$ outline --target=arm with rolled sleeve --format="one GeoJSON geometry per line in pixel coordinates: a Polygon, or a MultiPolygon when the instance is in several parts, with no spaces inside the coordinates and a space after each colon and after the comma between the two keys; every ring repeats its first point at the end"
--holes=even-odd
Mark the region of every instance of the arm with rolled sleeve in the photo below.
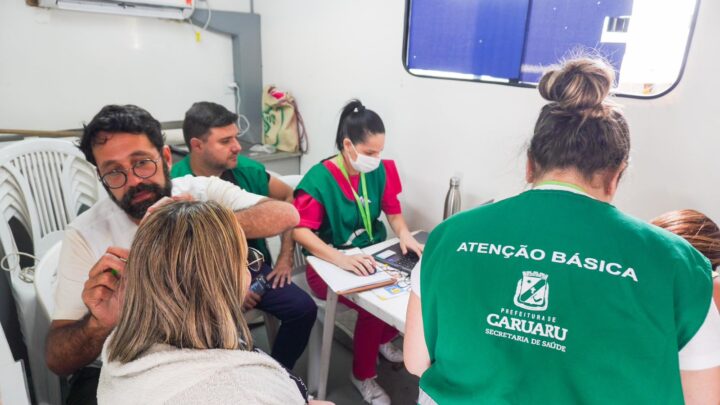
{"type": "Polygon", "coordinates": [[[422,263],[422,258],[416,265],[411,274],[411,291],[408,304],[403,352],[404,364],[409,372],[419,377],[429,368],[431,364],[429,352],[425,341],[420,289],[420,274],[422,263]]]}
{"type": "Polygon", "coordinates": [[[332,246],[326,243],[317,236],[314,232],[321,227],[325,213],[325,209],[323,205],[303,190],[297,190],[293,203],[300,216],[300,220],[293,232],[293,239],[314,255],[324,260],[328,261],[337,265],[344,255],[332,246]]]}
{"type": "MultiPolygon", "coordinates": [[[[251,193],[233,184],[216,177],[192,177],[195,179],[205,183],[205,199],[213,200],[234,211],[236,216],[248,239],[262,238],[277,235],[294,227],[300,221],[297,211],[291,203],[269,199],[263,196],[251,193]]],[[[174,182],[173,193],[175,194],[176,183],[174,182]]],[[[183,180],[187,177],[175,180],[183,180]]]]}
{"type": "Polygon", "coordinates": [[[58,375],[65,375],[73,373],[79,369],[92,363],[100,354],[102,346],[110,331],[97,325],[92,320],[82,298],[84,286],[91,268],[95,265],[97,259],[83,237],[75,230],[71,228],[65,232],[58,265],[58,282],[55,295],[55,309],[52,315],[52,321],[46,343],[46,361],[50,369],[58,375]]]}
{"type": "Polygon", "coordinates": [[[81,299],[84,284],[88,277],[89,270],[95,263],[97,259],[83,237],[75,229],[69,228],[65,232],[58,262],[57,279],[57,285],[54,297],[54,310],[50,317],[54,320],[79,320],[89,311],[81,299]]]}
{"type": "MultiPolygon", "coordinates": [[[[273,288],[282,287],[286,284],[290,284],[292,275],[294,261],[293,258],[293,253],[295,249],[295,243],[292,237],[292,229],[284,232],[280,237],[280,249],[272,271],[267,277],[267,281],[272,281],[273,288]]],[[[274,176],[267,174],[268,178],[268,194],[270,198],[292,204],[294,200],[293,195],[293,188],[274,176]]]]}
{"type": "Polygon", "coordinates": [[[381,202],[383,212],[387,215],[388,222],[400,241],[401,251],[405,254],[410,250],[419,255],[422,255],[423,246],[417,242],[411,234],[402,214],[401,205],[398,196],[402,191],[402,184],[394,161],[387,160],[383,161],[386,172],[386,182],[381,202]]]}

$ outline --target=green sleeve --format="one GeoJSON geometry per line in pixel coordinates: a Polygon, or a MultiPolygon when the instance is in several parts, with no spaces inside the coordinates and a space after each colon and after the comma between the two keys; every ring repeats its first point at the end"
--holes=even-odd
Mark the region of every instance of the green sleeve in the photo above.
{"type": "Polygon", "coordinates": [[[322,203],[323,193],[320,192],[320,184],[322,184],[321,178],[324,177],[323,174],[324,169],[321,162],[313,166],[303,177],[300,182],[296,187],[293,194],[296,196],[298,191],[303,191],[308,194],[314,199],[322,203]]]}
{"type": "Polygon", "coordinates": [[[257,194],[265,196],[269,196],[269,178],[264,165],[261,163],[241,155],[238,158],[237,165],[233,172],[237,185],[244,189],[257,194]]]}
{"type": "Polygon", "coordinates": [[[259,162],[239,154],[237,162],[238,162],[236,167],[242,169],[247,169],[259,172],[265,173],[266,169],[264,165],[259,162]]]}
{"type": "Polygon", "coordinates": [[[176,178],[185,176],[189,174],[191,175],[193,174],[190,165],[190,154],[188,154],[180,161],[172,165],[170,173],[170,178],[176,178]]]}

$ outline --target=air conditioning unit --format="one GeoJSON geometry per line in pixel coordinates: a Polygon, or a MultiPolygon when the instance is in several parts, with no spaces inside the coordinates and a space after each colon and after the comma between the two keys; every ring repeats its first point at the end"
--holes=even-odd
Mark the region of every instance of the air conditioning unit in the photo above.
{"type": "Polygon", "coordinates": [[[176,19],[186,19],[190,17],[194,10],[194,4],[196,0],[38,0],[38,6],[58,9],[134,16],[176,19]]]}

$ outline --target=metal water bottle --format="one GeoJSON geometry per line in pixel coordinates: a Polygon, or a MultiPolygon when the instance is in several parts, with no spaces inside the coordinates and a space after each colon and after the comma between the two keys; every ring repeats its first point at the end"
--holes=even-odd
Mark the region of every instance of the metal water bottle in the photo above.
{"type": "Polygon", "coordinates": [[[461,207],[461,196],[459,188],[460,179],[457,177],[452,177],[450,180],[450,186],[445,199],[444,211],[443,220],[448,218],[459,211],[460,211],[461,207]]]}

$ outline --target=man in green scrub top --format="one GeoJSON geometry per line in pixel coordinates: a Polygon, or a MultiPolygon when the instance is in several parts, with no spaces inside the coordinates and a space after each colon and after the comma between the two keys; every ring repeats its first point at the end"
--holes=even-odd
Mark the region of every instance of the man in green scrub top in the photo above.
{"type": "MultiPolygon", "coordinates": [[[[183,124],[183,135],[190,154],[172,166],[171,177],[194,176],[217,176],[245,190],[279,200],[293,202],[293,189],[267,172],[261,163],[240,155],[241,147],[238,141],[237,115],[218,104],[210,102],[197,102],[187,111],[183,124]]],[[[244,305],[246,310],[256,307],[279,318],[282,322],[272,353],[273,357],[291,370],[307,343],[317,310],[316,306],[307,293],[291,283],[294,244],[290,231],[281,234],[281,248],[276,262],[272,268],[270,252],[264,239],[248,239],[248,245],[262,252],[266,264],[260,273],[266,278],[270,285],[262,295],[249,291],[244,305]]]]}

